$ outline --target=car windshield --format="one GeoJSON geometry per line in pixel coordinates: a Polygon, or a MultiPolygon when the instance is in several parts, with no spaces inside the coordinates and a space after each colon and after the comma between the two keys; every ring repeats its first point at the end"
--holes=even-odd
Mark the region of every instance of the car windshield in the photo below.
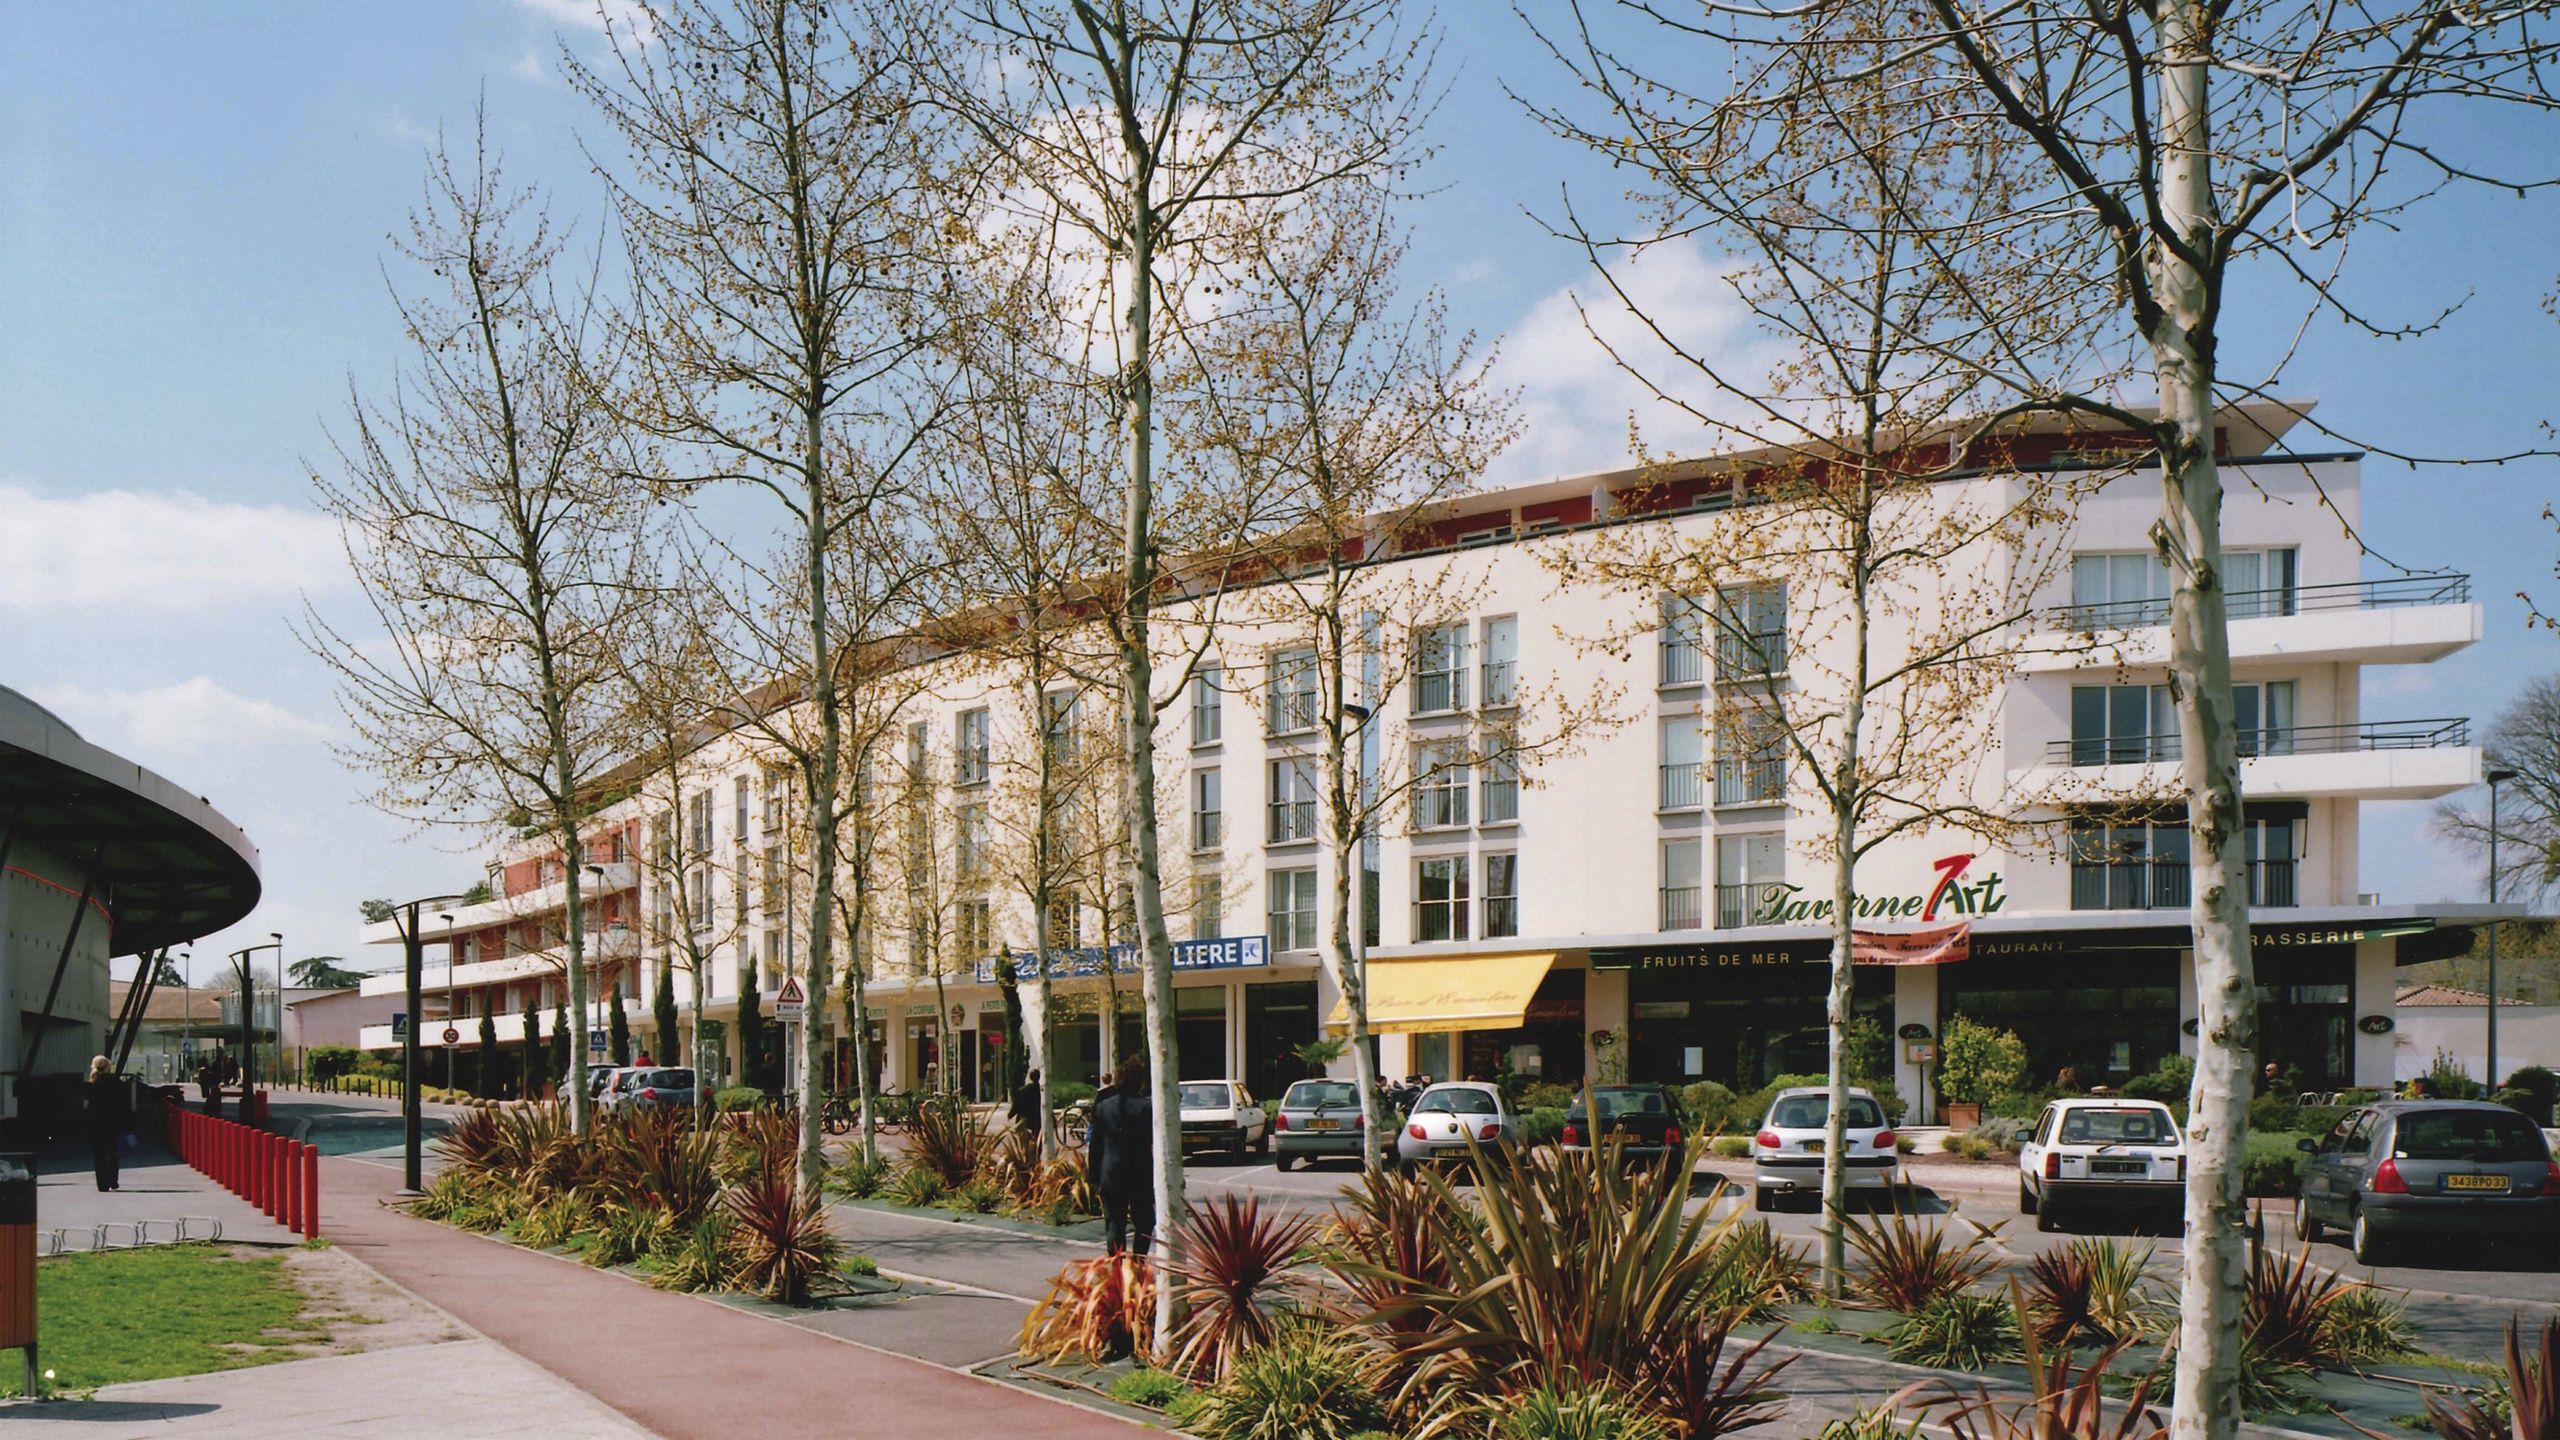
{"type": "Polygon", "coordinates": [[[2077,1108],[2065,1112],[2058,1138],[2065,1143],[2111,1144],[2116,1143],[2167,1143],[2176,1137],[2170,1116],[2164,1111],[2142,1107],[2101,1109],[2077,1108]]]}
{"type": "Polygon", "coordinates": [[[1349,1106],[1356,1104],[1356,1090],[1352,1084],[1341,1082],[1299,1082],[1290,1088],[1284,1102],[1285,1108],[1310,1110],[1322,1107],[1349,1106]]]}
{"type": "MultiPolygon", "coordinates": [[[[1816,1094],[1782,1098],[1773,1105],[1767,1124],[1774,1129],[1818,1129],[1826,1126],[1828,1119],[1828,1096],[1816,1094]]],[[[1851,1096],[1848,1101],[1847,1128],[1857,1130],[1882,1128],[1884,1122],[1881,1110],[1873,1099],[1865,1096],[1851,1096]]]]}
{"type": "Polygon", "coordinates": [[[1229,1108],[1233,1102],[1226,1086],[1213,1084],[1186,1084],[1180,1087],[1179,1107],[1189,1109],[1218,1109],[1229,1108]]]}
{"type": "Polygon", "coordinates": [[[650,1088],[667,1089],[690,1089],[694,1083],[693,1071],[677,1069],[653,1071],[634,1083],[650,1088]]]}
{"type": "Polygon", "coordinates": [[[1597,1089],[1592,1094],[1601,1119],[1614,1120],[1634,1117],[1659,1118],[1668,1115],[1669,1111],[1662,1092],[1654,1089],[1632,1090],[1597,1089]]]}
{"type": "Polygon", "coordinates": [[[2450,1109],[2404,1113],[2397,1119],[2391,1152],[2395,1158],[2428,1160],[2539,1161],[2548,1158],[2542,1134],[2524,1117],[2511,1111],[2491,1109],[2450,1109]]]}
{"type": "Polygon", "coordinates": [[[1451,1088],[1427,1091],[1415,1107],[1417,1111],[1463,1115],[1490,1115],[1498,1113],[1495,1098],[1489,1091],[1471,1088],[1451,1088]]]}

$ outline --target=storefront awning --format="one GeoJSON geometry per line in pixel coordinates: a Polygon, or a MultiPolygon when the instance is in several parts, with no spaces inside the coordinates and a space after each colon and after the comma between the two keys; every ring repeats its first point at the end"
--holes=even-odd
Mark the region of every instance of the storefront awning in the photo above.
{"type": "MultiPolygon", "coordinates": [[[[1522,1026],[1530,1003],[1557,956],[1551,952],[1504,955],[1439,957],[1371,961],[1367,966],[1369,1027],[1373,1033],[1388,1034],[1434,1031],[1508,1029],[1522,1026]]],[[[1338,1000],[1327,1022],[1328,1030],[1341,1034],[1349,1029],[1348,1009],[1338,1000]]]]}

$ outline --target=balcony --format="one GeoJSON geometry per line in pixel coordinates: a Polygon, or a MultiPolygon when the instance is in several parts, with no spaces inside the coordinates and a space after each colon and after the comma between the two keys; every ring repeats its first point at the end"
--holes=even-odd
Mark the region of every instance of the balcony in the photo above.
{"type": "Polygon", "coordinates": [[[1702,924],[1701,888],[1697,886],[1665,886],[1660,891],[1660,928],[1666,931],[1700,929],[1702,924]]]}
{"type": "MultiPolygon", "coordinates": [[[[2427,663],[2477,642],[2482,632],[2482,610],[2471,598],[2470,577],[2459,574],[2432,574],[2276,590],[2235,592],[2226,597],[2232,659],[2242,662],[2283,659],[2379,664],[2427,663]]],[[[2167,601],[2154,599],[2058,608],[2040,613],[2021,664],[2028,672],[2166,665],[2168,657],[2167,601]]]]}
{"type": "MultiPolygon", "coordinates": [[[[1715,924],[1717,929],[1737,929],[1755,923],[1753,917],[1757,897],[1766,896],[1776,885],[1776,881],[1765,880],[1715,886],[1715,924]]],[[[1782,887],[1777,893],[1784,894],[1782,887]]]]}
{"type": "MultiPolygon", "coordinates": [[[[567,889],[565,881],[475,904],[449,907],[421,906],[419,918],[421,940],[431,943],[523,920],[565,912],[567,889]]],[[[631,861],[596,866],[603,874],[601,882],[591,876],[581,887],[581,899],[635,890],[639,882],[639,866],[631,861]]],[[[361,942],[368,945],[398,945],[403,943],[401,928],[406,913],[399,919],[365,925],[361,942]]]]}
{"type": "Polygon", "coordinates": [[[1659,808],[1665,811],[1694,810],[1702,808],[1704,803],[1704,766],[1697,762],[1660,765],[1659,808]]]}
{"type": "MultiPolygon", "coordinates": [[[[2480,782],[2483,757],[2469,735],[2467,718],[2443,718],[2255,729],[2241,735],[2242,787],[2249,797],[2420,799],[2438,797],[2480,782]]],[[[2180,744],[2175,734],[2060,739],[2048,743],[2043,764],[2012,773],[2013,783],[2026,803],[2071,804],[2165,796],[2178,791],[2180,744]]]]}
{"type": "Polygon", "coordinates": [[[1716,766],[1715,802],[1718,807],[1776,804],[1784,800],[1784,765],[1782,756],[1759,756],[1740,761],[1719,761],[1716,766]]]}
{"type": "MultiPolygon", "coordinates": [[[[2071,908],[2082,911],[2106,910],[2184,909],[2191,903],[2191,868],[2185,856],[2074,863],[2071,872],[2071,908]]],[[[2248,903],[2254,908],[2288,908],[2298,905],[2298,861],[2290,859],[2247,861],[2248,903]]]]}
{"type": "MultiPolygon", "coordinates": [[[[457,965],[429,964],[422,967],[422,989],[434,992],[566,973],[566,943],[541,950],[457,965]]],[[[640,955],[639,933],[627,927],[619,926],[585,936],[584,956],[591,969],[599,963],[631,961],[640,955]]],[[[405,994],[405,974],[398,971],[367,977],[361,984],[361,994],[368,996],[405,994]]]]}

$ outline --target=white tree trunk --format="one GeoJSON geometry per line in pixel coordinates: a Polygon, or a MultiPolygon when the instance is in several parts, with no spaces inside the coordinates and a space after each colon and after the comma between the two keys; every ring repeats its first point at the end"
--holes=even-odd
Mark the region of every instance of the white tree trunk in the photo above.
{"type": "MultiPolygon", "coordinates": [[[[1330,840],[1330,911],[1322,960],[1341,995],[1347,1018],[1347,1044],[1353,1059],[1362,1124],[1363,1171],[1374,1173],[1383,1164],[1377,1066],[1370,1039],[1365,963],[1351,936],[1356,912],[1352,877],[1354,853],[1360,842],[1358,779],[1343,759],[1344,743],[1329,744],[1322,762],[1327,828],[1330,840]]],[[[1332,730],[1339,732],[1346,721],[1337,692],[1332,730]]],[[[1337,668],[1335,685],[1343,683],[1337,668]]]]}

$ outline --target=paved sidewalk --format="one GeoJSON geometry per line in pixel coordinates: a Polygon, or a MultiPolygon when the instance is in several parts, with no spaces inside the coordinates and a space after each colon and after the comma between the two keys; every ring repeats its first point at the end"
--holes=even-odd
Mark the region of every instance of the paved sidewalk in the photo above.
{"type": "MultiPolygon", "coordinates": [[[[300,1243],[301,1238],[166,1152],[155,1134],[144,1137],[140,1153],[123,1160],[117,1192],[98,1192],[86,1151],[57,1150],[40,1157],[37,1223],[40,1238],[60,1229],[67,1250],[93,1249],[97,1226],[107,1224],[109,1246],[122,1249],[134,1243],[135,1224],[146,1223],[152,1244],[176,1239],[176,1220],[191,1218],[190,1239],[211,1238],[209,1221],[218,1221],[224,1243],[288,1246],[300,1243]]],[[[324,1227],[328,1217],[329,1198],[324,1190],[321,1207],[324,1227]]]]}
{"type": "Polygon", "coordinates": [[[339,1196],[335,1217],[323,1216],[336,1243],[390,1279],[657,1434],[676,1440],[895,1433],[903,1440],[982,1440],[987,1434],[1037,1436],[1046,1440],[1121,1440],[1152,1433],[1145,1427],[979,1377],[830,1337],[815,1330],[696,1297],[653,1290],[631,1279],[408,1216],[386,1206],[400,1179],[395,1171],[359,1161],[323,1158],[323,1194],[339,1196]]]}

